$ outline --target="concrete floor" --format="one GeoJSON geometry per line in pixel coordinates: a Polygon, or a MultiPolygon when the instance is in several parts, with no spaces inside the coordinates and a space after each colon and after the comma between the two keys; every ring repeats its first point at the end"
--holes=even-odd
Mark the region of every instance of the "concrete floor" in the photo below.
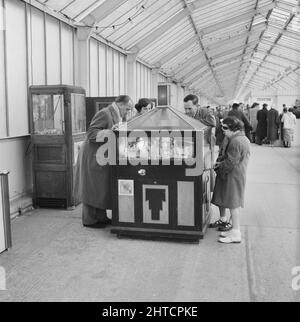
{"type": "MultiPolygon", "coordinates": [[[[0,266],[5,267],[7,279],[7,291],[0,291],[0,301],[171,301],[300,301],[300,291],[292,290],[292,268],[300,265],[300,147],[291,149],[264,147],[252,145],[252,154],[249,166],[246,196],[246,207],[243,211],[242,222],[243,243],[239,244],[227,245],[217,243],[217,232],[210,228],[200,244],[185,244],[166,242],[120,239],[110,233],[109,227],[103,230],[82,228],[79,206],[74,212],[40,209],[15,219],[12,224],[13,246],[11,250],[0,255],[0,266]]],[[[213,213],[217,216],[216,208],[213,213]]]]}

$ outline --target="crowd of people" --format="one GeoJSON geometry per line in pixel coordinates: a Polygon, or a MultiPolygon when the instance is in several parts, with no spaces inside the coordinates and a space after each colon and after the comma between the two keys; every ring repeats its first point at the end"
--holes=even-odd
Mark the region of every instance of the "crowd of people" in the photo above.
{"type": "Polygon", "coordinates": [[[282,146],[287,148],[291,147],[292,143],[294,139],[296,124],[295,108],[287,108],[284,103],[282,113],[280,113],[274,108],[265,103],[261,107],[259,103],[254,102],[251,107],[242,103],[235,103],[229,107],[217,107],[215,114],[217,119],[216,140],[219,146],[222,142],[224,135],[221,128],[221,124],[220,120],[224,119],[227,116],[235,116],[243,122],[245,134],[247,136],[251,143],[255,143],[259,145],[266,145],[273,146],[277,140],[277,146],[282,146]]]}
{"type": "MultiPolygon", "coordinates": [[[[235,103],[229,108],[217,107],[215,111],[211,106],[200,107],[197,95],[189,94],[184,99],[183,103],[185,114],[200,121],[208,127],[208,133],[207,141],[212,147],[216,143],[219,147],[219,155],[213,168],[216,174],[216,178],[211,202],[219,208],[220,218],[210,225],[211,228],[216,228],[221,232],[218,241],[222,243],[241,243],[240,218],[241,209],[244,205],[244,200],[247,166],[250,155],[250,142],[260,145],[265,144],[273,145],[276,140],[281,139],[284,147],[291,147],[296,124],[296,118],[292,111],[284,106],[281,114],[275,109],[263,103],[262,110],[257,102],[250,107],[246,107],[241,103],[235,103]],[[226,216],[226,209],[229,209],[230,216],[226,216]]],[[[126,122],[129,118],[138,117],[153,108],[153,103],[150,99],[142,98],[134,105],[130,97],[126,95],[120,95],[112,104],[98,112],[94,117],[87,132],[86,139],[81,149],[76,167],[76,193],[83,204],[82,213],[83,226],[94,228],[103,228],[111,223],[111,219],[107,218],[106,209],[111,209],[111,194],[110,169],[109,165],[102,166],[97,163],[95,155],[99,145],[97,138],[103,131],[112,129],[121,122],[126,122]]]]}

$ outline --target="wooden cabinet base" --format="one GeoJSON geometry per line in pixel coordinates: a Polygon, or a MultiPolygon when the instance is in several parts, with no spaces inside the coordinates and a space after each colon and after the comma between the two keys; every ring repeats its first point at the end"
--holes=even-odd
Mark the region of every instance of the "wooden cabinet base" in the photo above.
{"type": "Polygon", "coordinates": [[[205,231],[207,227],[202,231],[174,230],[155,229],[132,227],[125,227],[115,226],[111,228],[111,233],[116,234],[118,238],[131,238],[138,239],[171,241],[178,242],[195,243],[199,243],[200,239],[203,239],[205,231]]]}

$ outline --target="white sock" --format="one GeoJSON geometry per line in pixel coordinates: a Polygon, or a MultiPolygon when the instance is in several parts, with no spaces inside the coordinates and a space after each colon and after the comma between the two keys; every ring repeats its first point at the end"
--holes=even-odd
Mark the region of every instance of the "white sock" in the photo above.
{"type": "Polygon", "coordinates": [[[224,217],[220,217],[221,221],[226,222],[227,222],[227,217],[225,215],[224,217]]]}
{"type": "Polygon", "coordinates": [[[241,236],[241,231],[238,229],[232,229],[231,231],[234,236],[241,236]]]}

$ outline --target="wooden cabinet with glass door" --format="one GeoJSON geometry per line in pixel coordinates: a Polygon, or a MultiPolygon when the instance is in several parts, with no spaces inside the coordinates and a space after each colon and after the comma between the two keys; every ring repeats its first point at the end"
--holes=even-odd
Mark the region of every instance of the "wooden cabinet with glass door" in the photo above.
{"type": "Polygon", "coordinates": [[[78,204],[73,192],[74,184],[74,168],[78,155],[80,147],[85,138],[86,126],[85,93],[84,89],[78,87],[63,85],[56,86],[31,86],[29,90],[30,94],[30,123],[32,143],[33,159],[33,202],[35,206],[55,208],[53,207],[71,208],[78,204]]]}

